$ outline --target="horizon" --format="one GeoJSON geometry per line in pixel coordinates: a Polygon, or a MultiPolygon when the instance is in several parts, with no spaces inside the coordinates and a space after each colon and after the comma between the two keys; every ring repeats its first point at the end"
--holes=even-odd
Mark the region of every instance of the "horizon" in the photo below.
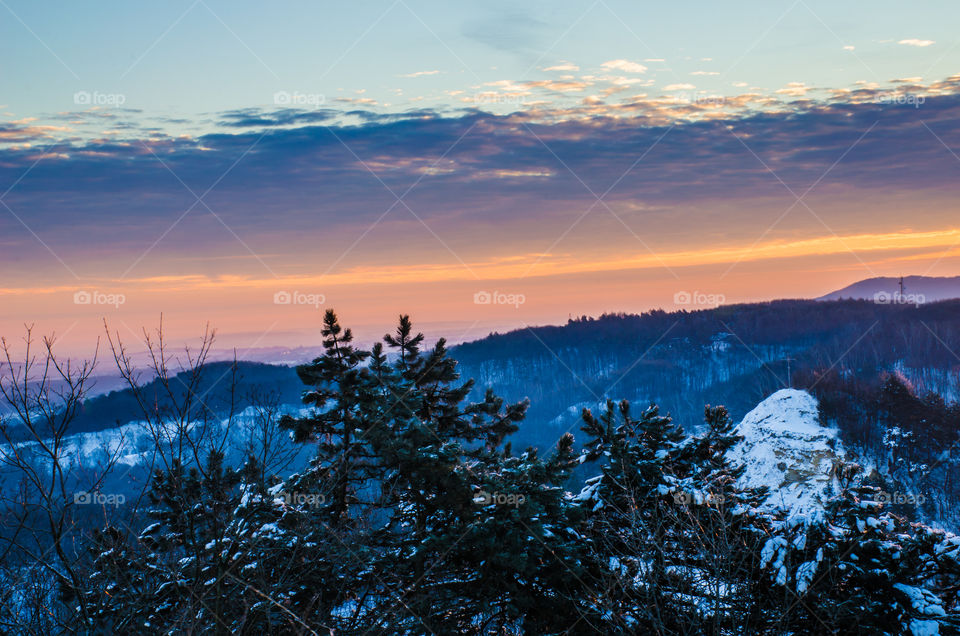
{"type": "MultiPolygon", "coordinates": [[[[639,311],[605,311],[594,314],[569,314],[564,321],[493,325],[484,331],[476,320],[464,331],[464,323],[420,323],[411,317],[415,332],[423,333],[425,346],[432,346],[442,337],[450,347],[482,341],[488,338],[528,330],[565,326],[580,319],[599,320],[607,316],[640,317],[660,310],[670,315],[682,312],[709,311],[726,307],[750,306],[782,302],[839,302],[856,301],[884,305],[890,304],[925,305],[960,300],[960,296],[928,299],[922,294],[911,293],[908,286],[902,300],[896,300],[896,287],[885,298],[882,293],[869,297],[838,295],[842,291],[876,280],[885,280],[895,284],[900,279],[920,278],[931,281],[960,281],[960,276],[929,277],[905,275],[864,279],[816,297],[784,297],[721,303],[710,305],[695,302],[697,291],[689,302],[667,306],[655,306],[639,311]],[[450,334],[462,333],[459,337],[450,334]]],[[[209,325],[211,340],[205,363],[229,362],[235,355],[238,362],[245,362],[294,366],[311,361],[324,350],[319,326],[288,334],[294,343],[246,347],[224,344],[215,325],[209,325]]],[[[74,351],[61,347],[58,335],[55,340],[54,351],[75,363],[97,361],[92,377],[112,377],[116,370],[108,342],[102,333],[95,349],[74,351]]],[[[141,372],[151,365],[142,329],[139,334],[128,332],[126,336],[116,329],[110,329],[115,342],[123,344],[135,365],[141,372]]],[[[369,349],[374,343],[383,341],[384,333],[391,333],[396,326],[396,316],[380,324],[362,325],[360,332],[347,322],[343,325],[354,332],[354,344],[362,349],[369,349]]],[[[196,352],[204,339],[200,336],[171,340],[165,336],[165,345],[175,360],[188,349],[196,352]]],[[[33,329],[32,338],[35,355],[47,335],[33,329]]],[[[7,339],[11,351],[22,353],[24,340],[7,339]]],[[[157,343],[159,324],[144,328],[157,343]]],[[[0,369],[8,365],[7,360],[0,360],[0,369]]],[[[22,358],[13,357],[15,363],[22,364],[22,358]]],[[[227,334],[227,339],[236,338],[238,334],[227,334]]]]}

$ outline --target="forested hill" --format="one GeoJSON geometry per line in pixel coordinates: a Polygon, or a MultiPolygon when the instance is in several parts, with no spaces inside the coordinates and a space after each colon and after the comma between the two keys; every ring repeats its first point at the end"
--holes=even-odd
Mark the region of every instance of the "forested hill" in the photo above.
{"type": "MultiPolygon", "coordinates": [[[[690,433],[702,425],[705,404],[727,406],[735,422],[770,395],[787,386],[808,391],[820,402],[820,421],[836,427],[846,450],[888,482],[888,491],[923,496],[916,513],[921,520],[960,529],[960,299],[920,305],[882,304],[859,300],[823,301],[786,300],[764,303],[725,306],[709,310],[617,315],[575,319],[562,326],[538,327],[491,336],[451,348],[462,380],[477,380],[471,399],[479,402],[488,387],[510,402],[530,398],[530,407],[511,445],[551,448],[564,433],[573,432],[576,446],[582,444],[583,408],[601,412],[607,399],[630,401],[640,406],[655,402],[690,433]]],[[[304,388],[293,367],[247,362],[205,364],[195,378],[188,372],[143,384],[137,396],[130,388],[85,400],[68,433],[88,433],[143,419],[142,403],[175,419],[188,391],[194,398],[185,421],[216,420],[251,406],[299,407],[304,388]]]]}
{"type": "MultiPolygon", "coordinates": [[[[882,371],[900,370],[922,389],[935,390],[949,399],[956,399],[960,344],[960,299],[916,306],[853,300],[831,301],[784,300],[765,303],[723,306],[716,309],[667,313],[658,309],[641,315],[617,314],[571,319],[566,325],[538,327],[497,334],[451,348],[453,357],[460,362],[461,377],[477,379],[476,398],[488,385],[509,399],[531,398],[532,408],[519,436],[527,442],[552,444],[558,431],[566,430],[578,420],[580,409],[608,398],[654,401],[689,426],[700,421],[704,404],[726,404],[737,419],[772,392],[789,384],[802,388],[805,375],[822,371],[876,379],[882,371]]],[[[255,398],[269,397],[286,404],[299,404],[303,387],[291,367],[245,361],[238,364],[236,391],[230,393],[233,378],[230,362],[208,363],[199,380],[206,407],[222,412],[234,398],[242,408],[255,398]]],[[[141,413],[131,390],[119,390],[87,400],[73,432],[100,430],[138,419],[141,413]]],[[[155,382],[144,385],[144,395],[163,404],[165,389],[155,382]]],[[[183,390],[189,378],[183,375],[172,384],[174,392],[183,390]]],[[[828,384],[820,381],[813,392],[828,384]]]]}
{"type": "Polygon", "coordinates": [[[216,418],[229,412],[232,404],[236,412],[250,405],[266,403],[299,404],[302,386],[293,367],[245,361],[233,362],[220,361],[204,364],[194,379],[193,372],[185,371],[173,376],[167,387],[158,379],[144,383],[140,390],[140,402],[134,391],[129,388],[114,391],[85,400],[79,414],[71,424],[70,433],[99,431],[144,418],[141,403],[161,412],[175,404],[180,404],[188,391],[202,398],[194,401],[193,418],[200,419],[205,415],[216,418]]]}
{"type": "Polygon", "coordinates": [[[876,383],[884,371],[900,371],[922,390],[933,390],[955,400],[960,347],[960,299],[922,305],[882,304],[861,300],[822,301],[784,300],[765,303],[732,305],[706,310],[669,313],[658,310],[638,315],[615,314],[574,319],[563,326],[539,327],[498,334],[455,347],[452,355],[460,361],[463,376],[477,378],[478,391],[489,385],[509,399],[531,398],[532,406],[526,431],[533,441],[544,442],[574,425],[581,409],[609,398],[656,402],[689,425],[700,421],[704,404],[725,404],[738,419],[768,394],[789,384],[817,392],[831,384],[818,379],[824,372],[876,383]]]}

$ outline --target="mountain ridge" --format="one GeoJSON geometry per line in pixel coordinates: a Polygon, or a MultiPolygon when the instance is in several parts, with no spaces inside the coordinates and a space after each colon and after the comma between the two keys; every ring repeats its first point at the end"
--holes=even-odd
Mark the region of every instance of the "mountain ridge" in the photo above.
{"type": "Polygon", "coordinates": [[[903,299],[898,301],[901,277],[876,277],[860,280],[841,289],[831,292],[816,299],[822,301],[849,299],[872,300],[884,304],[896,302],[915,304],[960,298],[960,276],[948,277],[937,277],[913,275],[903,277],[903,299]]]}

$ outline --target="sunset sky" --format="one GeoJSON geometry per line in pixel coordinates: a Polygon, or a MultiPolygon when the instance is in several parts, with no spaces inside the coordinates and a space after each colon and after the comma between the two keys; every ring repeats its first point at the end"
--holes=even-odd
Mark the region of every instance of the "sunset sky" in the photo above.
{"type": "Polygon", "coordinates": [[[221,347],[315,346],[322,310],[333,306],[364,340],[383,334],[400,312],[410,313],[422,329],[458,342],[512,327],[564,322],[571,315],[677,307],[677,298],[697,304],[818,296],[863,278],[905,274],[960,275],[960,5],[954,2],[832,2],[809,0],[722,3],[554,2],[458,2],[262,3],[231,1],[55,3],[0,0],[0,267],[0,336],[20,338],[25,323],[61,337],[62,348],[83,356],[103,331],[103,320],[130,341],[163,318],[168,337],[187,343],[208,321],[219,330],[221,347]]]}

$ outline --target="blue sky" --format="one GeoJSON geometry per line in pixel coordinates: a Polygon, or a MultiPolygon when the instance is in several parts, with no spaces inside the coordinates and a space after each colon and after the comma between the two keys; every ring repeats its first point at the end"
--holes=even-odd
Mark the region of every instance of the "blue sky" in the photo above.
{"type": "Polygon", "coordinates": [[[39,117],[74,109],[73,96],[78,90],[123,95],[126,108],[142,110],[142,117],[183,117],[200,126],[206,114],[243,107],[270,105],[277,90],[322,95],[329,106],[339,99],[372,99],[384,110],[463,105],[449,90],[473,96],[487,82],[547,79],[558,74],[543,70],[569,63],[581,68],[573,76],[602,74],[604,61],[627,60],[648,67],[642,78],[653,82],[644,92],[656,93],[673,84],[693,84],[696,91],[726,95],[743,93],[742,84],[771,92],[797,81],[813,87],[844,87],[858,81],[881,82],[902,77],[941,78],[954,72],[960,51],[953,46],[960,8],[956,3],[834,2],[808,1],[670,4],[626,2],[445,2],[271,3],[202,1],[154,3],[101,2],[94,5],[5,1],[0,10],[0,51],[7,62],[0,77],[0,102],[14,118],[39,117]],[[909,40],[934,42],[926,47],[897,44],[909,40]]]}

